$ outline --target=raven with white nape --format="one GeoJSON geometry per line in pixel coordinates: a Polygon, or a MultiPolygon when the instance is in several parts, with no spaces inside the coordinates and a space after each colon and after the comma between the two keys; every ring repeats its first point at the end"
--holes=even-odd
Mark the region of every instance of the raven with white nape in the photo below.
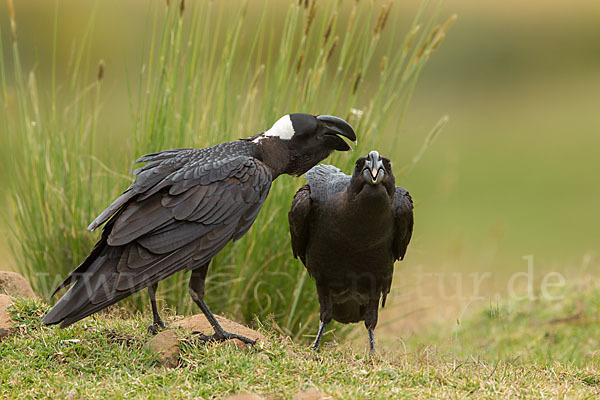
{"type": "Polygon", "coordinates": [[[46,324],[60,324],[65,327],[109,306],[144,288],[148,288],[154,319],[149,331],[155,332],[164,325],[156,307],[155,294],[158,282],[185,268],[192,271],[189,287],[191,297],[204,313],[214,330],[214,334],[204,339],[221,340],[236,338],[252,344],[250,339],[227,332],[219,324],[203,300],[205,279],[210,261],[229,241],[241,238],[250,228],[267,196],[273,180],[282,174],[301,175],[336,150],[346,151],[351,149],[342,136],[356,142],[356,136],[351,126],[340,118],[324,115],[316,116],[298,113],[283,116],[268,130],[254,136],[201,149],[174,149],[146,155],[136,161],[148,163],[134,172],[137,176],[129,188],[92,222],[88,229],[92,230],[104,224],[102,236],[85,260],[70,274],[54,293],[72,283],[71,287],[42,320],[46,324]]]}
{"type": "Polygon", "coordinates": [[[318,350],[326,326],[333,319],[342,323],[364,322],[369,334],[369,351],[374,352],[374,329],[377,323],[379,302],[384,306],[391,286],[394,262],[403,259],[412,234],[413,224],[413,209],[412,200],[407,190],[396,186],[390,160],[381,156],[375,151],[371,151],[368,156],[359,158],[352,176],[345,175],[341,170],[330,165],[319,165],[306,172],[308,183],[297,191],[288,215],[289,220],[293,254],[302,261],[309,273],[315,280],[320,308],[320,327],[312,348],[318,350]]]}

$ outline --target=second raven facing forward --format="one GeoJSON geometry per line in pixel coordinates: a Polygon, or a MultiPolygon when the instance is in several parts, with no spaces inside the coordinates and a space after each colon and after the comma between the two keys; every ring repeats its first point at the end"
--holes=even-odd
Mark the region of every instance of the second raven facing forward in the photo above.
{"type": "Polygon", "coordinates": [[[218,323],[203,300],[205,279],[210,261],[229,241],[239,239],[250,229],[269,191],[272,181],[282,174],[301,175],[336,150],[345,151],[351,149],[340,135],[355,142],[356,136],[351,126],[340,118],[325,115],[291,114],[279,119],[269,130],[254,136],[201,149],[175,149],[147,155],[136,161],[148,163],[134,172],[137,176],[132,185],[92,222],[88,229],[92,230],[104,224],[102,236],[86,259],[75,269],[55,291],[73,284],[42,320],[47,324],[60,324],[64,327],[103,309],[144,288],[148,288],[154,316],[153,328],[164,327],[156,306],[155,291],[159,281],[185,268],[192,271],[189,287],[191,297],[208,319],[215,332],[211,338],[217,340],[236,338],[252,344],[250,339],[226,332],[218,323]]]}
{"type": "Polygon", "coordinates": [[[396,186],[390,160],[381,156],[375,151],[371,151],[368,156],[358,158],[352,177],[330,165],[318,165],[306,173],[308,184],[300,188],[295,195],[289,215],[289,222],[294,256],[299,257],[315,281],[320,305],[320,326],[313,348],[318,350],[325,327],[333,319],[343,323],[364,321],[369,334],[370,351],[374,351],[374,329],[377,324],[379,301],[384,305],[391,286],[394,262],[404,257],[413,230],[413,209],[411,197],[405,189],[396,186]]]}

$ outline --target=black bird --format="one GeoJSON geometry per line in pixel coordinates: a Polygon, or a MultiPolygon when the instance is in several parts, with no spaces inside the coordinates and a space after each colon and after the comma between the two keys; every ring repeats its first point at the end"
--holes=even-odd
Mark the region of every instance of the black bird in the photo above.
{"type": "Polygon", "coordinates": [[[206,339],[222,340],[237,338],[249,343],[254,341],[226,332],[218,323],[203,300],[205,280],[210,260],[230,241],[240,239],[251,227],[269,191],[272,181],[281,174],[300,175],[336,150],[347,151],[350,147],[340,135],[355,142],[356,136],[351,126],[340,118],[325,115],[317,116],[297,113],[283,116],[267,131],[254,136],[201,149],[173,149],[143,156],[136,161],[148,163],[135,171],[136,178],[129,188],[95,219],[87,229],[92,230],[105,223],[101,238],[87,257],[65,280],[53,294],[72,283],[71,287],[42,320],[47,324],[59,324],[65,327],[113,304],[139,290],[148,287],[153,313],[153,324],[148,329],[155,332],[164,325],[157,311],[155,293],[159,281],[185,268],[192,271],[189,287],[190,296],[203,312],[216,332],[206,339]]]}
{"type": "Polygon", "coordinates": [[[332,318],[342,323],[364,322],[369,334],[370,351],[374,351],[374,329],[377,323],[380,297],[383,308],[391,286],[394,261],[403,259],[412,234],[413,224],[413,207],[411,197],[405,189],[396,186],[390,160],[381,156],[374,150],[369,155],[358,159],[352,176],[345,175],[342,171],[332,165],[318,165],[305,174],[309,183],[297,190],[288,216],[294,257],[299,257],[315,281],[320,305],[320,327],[312,347],[318,351],[324,330],[332,318]]]}

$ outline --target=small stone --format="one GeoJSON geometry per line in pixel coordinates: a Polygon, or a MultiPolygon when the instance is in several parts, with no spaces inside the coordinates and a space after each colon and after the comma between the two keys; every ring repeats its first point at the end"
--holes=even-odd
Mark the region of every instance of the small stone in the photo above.
{"type": "Polygon", "coordinates": [[[175,331],[171,330],[164,330],[155,335],[151,340],[146,343],[146,348],[150,351],[157,354],[159,362],[164,366],[170,368],[174,368],[178,366],[179,356],[179,342],[175,331]]]}
{"type": "Polygon", "coordinates": [[[21,275],[15,272],[7,271],[0,271],[0,294],[6,294],[10,296],[15,297],[36,298],[36,296],[28,281],[21,275]]]}
{"type": "Polygon", "coordinates": [[[16,330],[11,320],[11,317],[8,311],[8,307],[13,304],[13,303],[9,296],[0,293],[0,339],[11,334],[16,330]]]}
{"type": "Polygon", "coordinates": [[[315,389],[308,389],[297,393],[293,398],[293,400],[334,400],[334,398],[333,397],[319,391],[315,389]]]}
{"type": "MultiPolygon", "coordinates": [[[[169,323],[173,327],[178,327],[190,331],[199,331],[206,335],[210,335],[213,334],[213,328],[203,314],[197,314],[169,323]]],[[[219,323],[226,331],[247,337],[258,342],[266,342],[266,337],[260,333],[245,326],[218,315],[214,315],[219,323]]],[[[234,338],[231,342],[240,349],[248,349],[248,344],[234,338]]]]}
{"type": "Polygon", "coordinates": [[[265,398],[259,395],[252,393],[240,393],[238,394],[234,394],[227,397],[222,398],[222,400],[265,400],[265,398]]]}

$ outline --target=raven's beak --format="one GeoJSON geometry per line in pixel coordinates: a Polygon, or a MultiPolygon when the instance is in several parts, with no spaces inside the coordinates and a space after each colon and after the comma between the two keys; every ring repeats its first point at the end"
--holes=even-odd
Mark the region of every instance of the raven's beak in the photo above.
{"type": "Polygon", "coordinates": [[[365,168],[363,172],[365,177],[371,184],[376,185],[380,183],[384,179],[385,172],[382,160],[381,160],[377,151],[371,151],[367,157],[365,164],[365,168]]]}
{"type": "Polygon", "coordinates": [[[334,147],[336,150],[343,151],[351,150],[351,147],[342,139],[338,135],[345,137],[352,141],[356,144],[356,135],[351,125],[343,119],[334,116],[324,115],[315,117],[321,122],[325,128],[325,132],[322,134],[337,138],[334,142],[334,147]]]}

